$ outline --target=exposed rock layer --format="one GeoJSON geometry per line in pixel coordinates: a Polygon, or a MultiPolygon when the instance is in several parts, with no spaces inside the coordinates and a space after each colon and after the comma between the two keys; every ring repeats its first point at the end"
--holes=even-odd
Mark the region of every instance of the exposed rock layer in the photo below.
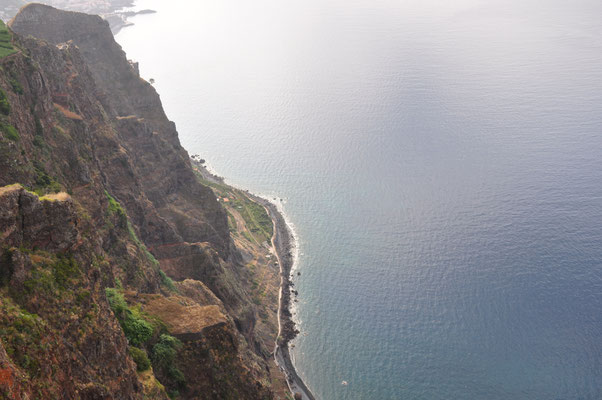
{"type": "Polygon", "coordinates": [[[50,7],[36,4],[25,7],[10,24],[19,53],[0,59],[0,86],[11,109],[0,117],[0,337],[0,393],[15,398],[68,398],[111,399],[166,398],[166,393],[178,391],[180,398],[251,399],[272,398],[269,356],[271,349],[256,338],[257,307],[250,295],[252,277],[230,235],[226,214],[209,188],[200,184],[178,139],[174,124],[167,119],[155,89],[139,77],[110,33],[108,24],[98,17],[56,10],[50,7]],[[146,319],[154,328],[151,336],[136,344],[126,331],[128,318],[146,319]],[[166,333],[183,341],[169,365],[159,359],[157,347],[166,333]],[[119,308],[107,302],[106,288],[115,287],[128,304],[119,308]],[[151,357],[153,371],[136,373],[140,350],[151,357]],[[176,281],[172,283],[160,269],[176,281]]]}

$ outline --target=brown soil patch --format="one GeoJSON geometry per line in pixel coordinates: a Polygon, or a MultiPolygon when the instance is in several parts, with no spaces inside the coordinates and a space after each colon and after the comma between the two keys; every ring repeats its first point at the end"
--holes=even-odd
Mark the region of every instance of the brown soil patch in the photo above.
{"type": "Polygon", "coordinates": [[[182,335],[200,333],[207,327],[219,324],[226,323],[226,318],[220,311],[218,305],[201,306],[184,297],[175,295],[167,298],[161,296],[151,295],[147,295],[145,300],[144,311],[152,315],[157,317],[165,323],[172,334],[176,335],[182,335]]]}
{"type": "Polygon", "coordinates": [[[63,113],[64,116],[70,119],[79,120],[83,120],[83,117],[78,114],[73,112],[62,106],[56,103],[53,103],[56,108],[63,113]]]}

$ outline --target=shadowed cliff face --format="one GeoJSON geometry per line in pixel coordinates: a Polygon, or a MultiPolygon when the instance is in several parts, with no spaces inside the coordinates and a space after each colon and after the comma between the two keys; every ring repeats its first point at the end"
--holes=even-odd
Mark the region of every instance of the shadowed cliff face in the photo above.
{"type": "Polygon", "coordinates": [[[255,337],[256,309],[249,294],[252,278],[229,234],[227,216],[210,189],[200,184],[192,171],[186,151],[180,146],[174,124],[165,117],[157,92],[137,75],[101,18],[35,4],[27,6],[11,21],[17,53],[0,59],[0,395],[16,398],[76,398],[103,399],[166,398],[167,392],[178,392],[182,398],[272,398],[266,356],[270,350],[258,344],[255,337]],[[149,359],[153,369],[141,369],[149,359]]]}
{"type": "MultiPolygon", "coordinates": [[[[198,184],[189,164],[188,154],[180,145],[174,124],[166,118],[158,95],[150,84],[140,78],[127,60],[120,46],[115,42],[107,23],[99,17],[79,13],[62,11],[44,5],[32,4],[22,9],[9,25],[14,31],[24,36],[30,35],[56,45],[70,41],[76,45],[96,84],[95,98],[102,104],[124,153],[101,166],[112,194],[127,208],[130,217],[140,229],[141,238],[150,246],[166,242],[209,242],[220,251],[226,259],[229,254],[229,237],[226,216],[209,189],[198,184]],[[123,168],[128,170],[130,176],[123,176],[123,168]]],[[[56,102],[68,107],[72,93],[59,87],[51,89],[56,102]]]]}
{"type": "MultiPolygon", "coordinates": [[[[84,86],[93,81],[95,87],[84,88],[85,93],[94,93],[94,99],[102,108],[104,123],[110,126],[111,135],[94,136],[94,150],[103,156],[96,157],[102,182],[110,193],[124,206],[140,238],[151,250],[169,245],[181,248],[183,257],[174,268],[173,259],[169,260],[168,272],[175,278],[180,280],[186,277],[203,278],[202,271],[208,272],[209,285],[232,310],[240,308],[245,301],[243,291],[225,280],[223,274],[215,273],[226,260],[233,266],[238,254],[230,255],[231,244],[226,215],[210,189],[199,184],[190,166],[188,154],[180,145],[174,124],[165,117],[158,95],[150,84],[140,78],[127,61],[125,54],[114,40],[107,23],[99,17],[78,13],[62,11],[43,5],[32,4],[22,9],[9,25],[15,32],[40,38],[52,44],[71,43],[65,50],[77,47],[78,51],[74,52],[91,76],[82,79],[84,86]],[[204,257],[184,257],[188,253],[199,253],[199,248],[208,255],[204,257]],[[219,255],[219,259],[210,255],[213,248],[219,255]],[[199,247],[198,243],[205,243],[209,245],[199,247]]],[[[64,87],[60,85],[48,88],[54,101],[66,108],[71,105],[77,89],[73,87],[64,87]]],[[[74,86],[73,76],[80,77],[80,71],[74,71],[65,79],[74,86]]],[[[162,262],[162,252],[156,251],[155,256],[162,262]]]]}

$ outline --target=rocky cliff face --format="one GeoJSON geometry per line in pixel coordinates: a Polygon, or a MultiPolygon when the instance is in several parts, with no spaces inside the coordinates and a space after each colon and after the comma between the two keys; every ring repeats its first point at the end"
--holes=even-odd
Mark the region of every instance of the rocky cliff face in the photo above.
{"type": "Polygon", "coordinates": [[[0,59],[0,309],[0,393],[8,398],[72,398],[95,399],[180,398],[250,399],[271,398],[269,353],[272,349],[256,339],[257,307],[250,296],[252,278],[230,236],[227,215],[209,188],[200,184],[190,165],[188,155],[179,142],[174,124],[167,119],[155,89],[139,77],[112,36],[107,23],[96,17],[34,4],[23,8],[10,24],[17,53],[0,59]]]}
{"type": "Polygon", "coordinates": [[[46,398],[63,393],[66,398],[104,398],[111,396],[118,398],[131,398],[142,391],[132,362],[127,356],[127,343],[104,297],[103,287],[110,283],[110,271],[104,270],[102,262],[103,252],[96,241],[87,239],[88,222],[78,218],[74,201],[67,194],[51,195],[41,198],[16,184],[0,189],[1,212],[0,221],[4,248],[0,268],[0,274],[3,285],[1,323],[3,352],[8,351],[7,368],[2,367],[5,374],[4,390],[16,398],[25,398],[37,395],[46,398]]]}

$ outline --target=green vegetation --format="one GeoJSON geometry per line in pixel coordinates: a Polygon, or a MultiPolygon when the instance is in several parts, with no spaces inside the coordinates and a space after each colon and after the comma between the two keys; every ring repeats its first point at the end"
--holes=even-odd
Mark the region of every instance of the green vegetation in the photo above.
{"type": "Polygon", "coordinates": [[[228,225],[230,233],[237,234],[237,226],[236,221],[234,217],[230,211],[226,210],[228,217],[228,225]]]}
{"type": "Polygon", "coordinates": [[[162,368],[168,366],[173,363],[178,350],[182,345],[180,341],[174,337],[166,334],[162,334],[159,339],[159,340],[153,347],[152,358],[155,365],[162,368]]]}
{"type": "Polygon", "coordinates": [[[134,346],[140,346],[149,340],[153,333],[153,328],[151,324],[145,320],[141,314],[139,309],[135,308],[130,308],[127,304],[122,294],[114,288],[107,288],[105,292],[111,308],[112,309],[120,324],[129,343],[134,346]]]}
{"type": "Polygon", "coordinates": [[[159,263],[153,255],[148,249],[144,243],[138,238],[133,227],[129,221],[127,221],[127,226],[130,237],[143,252],[149,261],[158,269],[159,267],[159,263]]]}
{"type": "Polygon", "coordinates": [[[186,381],[183,374],[174,364],[177,352],[182,346],[182,343],[174,337],[167,334],[162,334],[159,339],[159,340],[153,347],[151,357],[154,369],[160,371],[161,371],[179,386],[185,385],[186,381]]]}
{"type": "Polygon", "coordinates": [[[109,203],[107,212],[108,211],[109,215],[117,215],[121,223],[125,223],[127,227],[130,238],[134,241],[137,246],[142,250],[145,255],[158,270],[159,263],[146,246],[138,237],[133,227],[129,221],[127,217],[127,213],[117,200],[115,200],[105,189],[105,194],[107,197],[109,203]]]}
{"type": "Polygon", "coordinates": [[[186,382],[185,376],[175,365],[177,354],[183,345],[180,341],[167,333],[166,326],[157,318],[142,312],[139,305],[129,306],[126,301],[121,291],[113,288],[106,288],[105,292],[110,306],[118,320],[130,345],[129,352],[136,364],[138,371],[145,371],[152,365],[154,370],[171,382],[171,387],[181,388],[185,386],[186,382]],[[153,349],[148,352],[151,356],[150,361],[147,355],[147,349],[153,349]]]}
{"type": "Polygon", "coordinates": [[[43,166],[40,162],[34,160],[33,164],[36,175],[35,186],[33,190],[38,196],[42,196],[49,193],[57,193],[61,191],[62,187],[55,179],[48,175],[43,166]]]}
{"type": "Polygon", "coordinates": [[[130,346],[129,349],[129,353],[132,358],[137,366],[137,371],[141,372],[145,371],[149,369],[151,365],[150,361],[145,350],[136,347],[130,346]]]}
{"type": "MultiPolygon", "coordinates": [[[[35,258],[40,260],[33,268],[30,273],[29,279],[25,280],[23,284],[25,293],[20,293],[21,296],[26,296],[42,293],[52,295],[60,295],[69,291],[75,288],[76,281],[81,275],[81,270],[77,263],[71,256],[62,254],[54,255],[38,251],[35,258]]],[[[27,250],[21,249],[22,253],[27,250]]]]}
{"type": "Polygon", "coordinates": [[[4,22],[0,20],[0,58],[7,56],[16,52],[12,44],[12,36],[4,22]]]}
{"type": "Polygon", "coordinates": [[[125,211],[118,201],[116,201],[105,189],[105,194],[107,198],[108,202],[108,206],[107,210],[110,215],[116,215],[125,222],[127,219],[127,215],[125,211]]]}
{"type": "Polygon", "coordinates": [[[0,338],[10,358],[31,377],[38,377],[41,371],[41,367],[38,358],[40,352],[43,352],[45,345],[45,323],[38,315],[30,313],[22,309],[17,305],[8,297],[0,295],[0,338]]]}
{"type": "Polygon", "coordinates": [[[56,284],[60,290],[68,289],[71,285],[72,279],[76,278],[80,276],[80,270],[78,265],[72,257],[69,257],[59,254],[56,261],[52,265],[52,275],[56,284]]]}
{"type": "Polygon", "coordinates": [[[200,172],[194,170],[195,175],[196,175],[199,182],[204,185],[213,188],[218,194],[222,194],[232,189],[228,185],[212,182],[203,178],[203,177],[200,172]]]}
{"type": "MultiPolygon", "coordinates": [[[[228,205],[238,212],[244,220],[247,227],[258,243],[265,241],[270,241],[273,235],[273,224],[271,219],[264,206],[251,199],[248,195],[241,191],[225,185],[209,181],[203,178],[199,172],[195,171],[197,178],[200,183],[213,189],[217,196],[228,199],[228,205]]],[[[236,230],[236,223],[232,214],[228,210],[228,224],[231,232],[236,230]]],[[[253,241],[249,234],[243,231],[242,234],[247,240],[253,241]]]]}
{"type": "Polygon", "coordinates": [[[39,136],[34,136],[33,142],[32,142],[34,146],[41,148],[43,148],[47,145],[46,144],[44,140],[43,137],[39,136]]]}
{"type": "Polygon", "coordinates": [[[6,138],[15,142],[20,140],[20,136],[18,131],[11,125],[7,123],[0,122],[0,129],[6,138]]]}
{"type": "Polygon", "coordinates": [[[50,325],[65,326],[78,318],[81,323],[69,329],[77,329],[77,334],[84,337],[95,315],[94,309],[89,307],[91,292],[80,287],[82,273],[78,264],[73,257],[67,254],[56,254],[22,247],[7,249],[3,254],[0,263],[4,273],[0,290],[0,338],[11,359],[31,378],[36,378],[42,375],[45,367],[40,363],[49,357],[48,351],[53,333],[50,325]],[[7,286],[14,272],[13,259],[27,259],[28,270],[24,276],[20,276],[12,285],[7,286]],[[33,314],[39,310],[41,315],[33,314]]]}
{"type": "Polygon", "coordinates": [[[105,194],[108,200],[108,204],[107,211],[109,215],[118,217],[120,223],[126,225],[130,238],[144,254],[149,261],[150,261],[155,268],[155,270],[159,275],[161,283],[171,292],[178,292],[172,279],[167,276],[159,267],[159,263],[146,246],[138,237],[132,225],[128,219],[127,214],[125,210],[118,201],[114,198],[105,189],[105,194]]]}
{"type": "Polygon", "coordinates": [[[35,132],[33,142],[34,146],[42,148],[46,147],[46,144],[44,140],[44,130],[40,120],[36,115],[35,120],[35,132]]]}
{"type": "Polygon", "coordinates": [[[40,120],[36,115],[35,118],[35,135],[38,136],[43,136],[44,131],[40,120]]]}
{"type": "Polygon", "coordinates": [[[9,115],[11,107],[7,97],[6,92],[3,91],[5,90],[0,89],[0,113],[4,115],[9,115]]]}
{"type": "Polygon", "coordinates": [[[82,304],[89,300],[91,298],[91,294],[89,290],[85,289],[81,289],[76,295],[76,300],[77,304],[82,304]]]}
{"type": "Polygon", "coordinates": [[[253,242],[254,240],[250,233],[247,231],[242,231],[243,238],[244,236],[246,240],[250,242],[253,242]]]}
{"type": "Polygon", "coordinates": [[[160,274],[162,284],[167,287],[167,289],[173,292],[177,292],[177,290],[174,283],[172,279],[165,274],[162,270],[159,270],[159,276],[160,274]]]}
{"type": "Polygon", "coordinates": [[[273,233],[273,223],[266,210],[263,206],[251,200],[245,196],[238,196],[233,201],[233,206],[240,207],[239,211],[244,219],[249,229],[254,235],[262,237],[267,241],[271,240],[273,233]]]}
{"type": "Polygon", "coordinates": [[[14,78],[10,78],[9,81],[14,92],[18,94],[23,94],[24,92],[22,85],[14,78]]]}
{"type": "Polygon", "coordinates": [[[72,351],[85,342],[95,326],[98,313],[98,309],[92,299],[92,293],[82,285],[82,272],[77,261],[69,254],[57,254],[40,250],[33,250],[28,245],[18,248],[5,248],[0,258],[0,269],[3,273],[0,291],[0,339],[10,358],[21,371],[19,380],[31,386],[37,394],[32,398],[60,398],[56,396],[43,394],[36,391],[42,388],[49,389],[47,376],[54,375],[56,366],[47,364],[51,361],[57,362],[58,350],[67,348],[62,346],[59,341],[67,344],[72,351]],[[15,266],[23,262],[27,267],[17,273],[15,266]]]}
{"type": "MultiPolygon", "coordinates": [[[[13,92],[20,95],[24,94],[24,90],[23,87],[19,81],[19,73],[22,67],[17,66],[14,60],[9,60],[3,63],[3,65],[0,69],[1,70],[7,73],[8,77],[8,82],[11,86],[13,92]]],[[[33,115],[33,109],[32,112],[33,115]]]]}

